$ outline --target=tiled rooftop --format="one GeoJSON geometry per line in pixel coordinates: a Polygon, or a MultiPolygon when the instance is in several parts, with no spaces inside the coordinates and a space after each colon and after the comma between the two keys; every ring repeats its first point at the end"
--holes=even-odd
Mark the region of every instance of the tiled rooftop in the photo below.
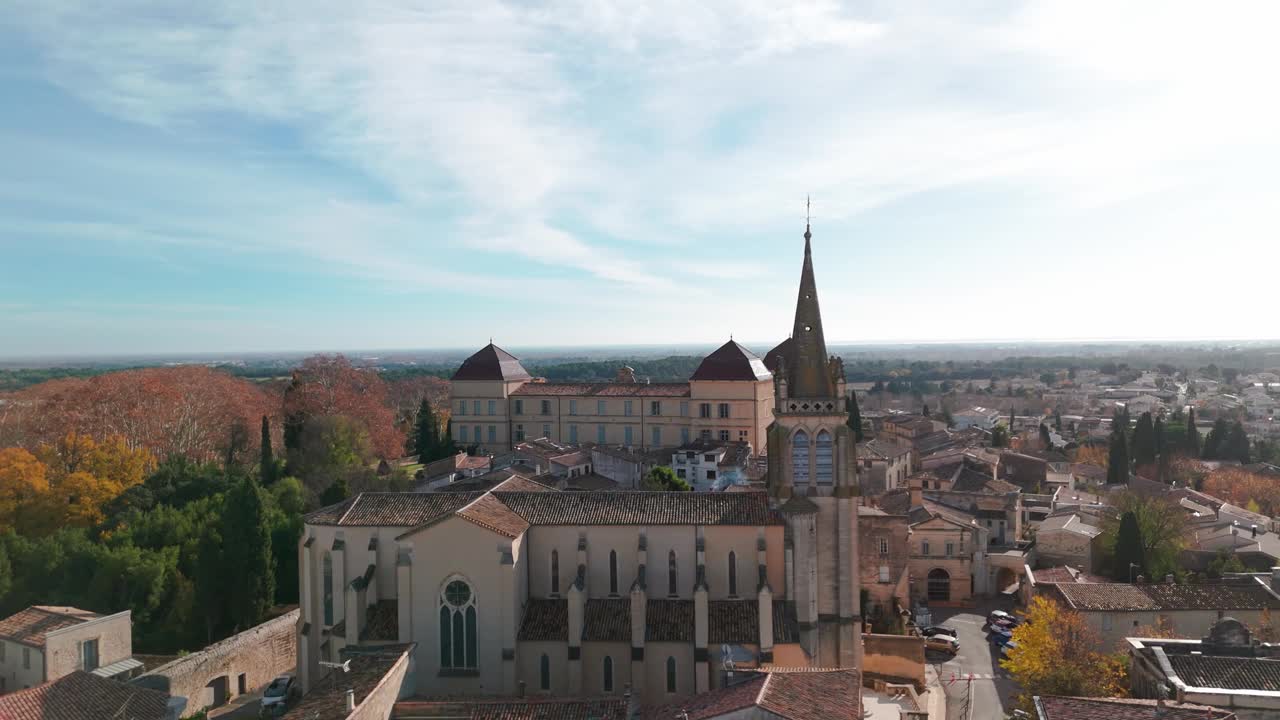
{"type": "Polygon", "coordinates": [[[167,716],[167,695],[161,692],[122,683],[78,670],[57,680],[0,696],[0,718],[7,720],[101,720],[105,718],[127,718],[131,720],[164,720],[167,716]]]}
{"type": "Polygon", "coordinates": [[[627,701],[623,698],[580,699],[572,698],[529,698],[484,698],[412,699],[395,703],[391,718],[407,718],[464,720],[627,720],[627,701]]]}
{"type": "Polygon", "coordinates": [[[349,671],[343,675],[342,683],[333,683],[327,678],[317,683],[295,706],[282,716],[284,720],[341,720],[349,716],[345,710],[345,693],[347,688],[353,688],[357,707],[373,691],[400,658],[413,645],[388,645],[374,649],[364,649],[358,652],[343,652],[343,659],[350,658],[349,671]]]}
{"type": "Polygon", "coordinates": [[[452,377],[452,381],[500,381],[529,380],[531,377],[516,357],[491,343],[466,359],[452,377]]]}
{"type": "Polygon", "coordinates": [[[0,621],[0,638],[32,647],[40,648],[44,646],[46,637],[48,633],[101,617],[96,613],[72,607],[56,606],[31,606],[0,621]]]}
{"type": "Polygon", "coordinates": [[[752,352],[734,341],[730,340],[712,353],[705,357],[691,377],[692,381],[758,381],[771,379],[771,374],[761,359],[752,352]]]}
{"type": "Polygon", "coordinates": [[[511,393],[510,397],[569,396],[614,397],[689,397],[691,393],[689,383],[623,383],[611,382],[589,383],[553,383],[536,382],[525,384],[511,393]]]}
{"type": "Polygon", "coordinates": [[[1065,598],[1070,606],[1079,610],[1158,610],[1161,606],[1137,586],[1119,583],[1100,583],[1098,584],[1060,584],[1056,586],[1057,591],[1065,598]]]}
{"type": "Polygon", "coordinates": [[[630,642],[631,636],[630,599],[588,599],[585,604],[584,613],[583,641],[630,642]]]}
{"type": "Polygon", "coordinates": [[[532,525],[680,525],[689,524],[712,525],[774,525],[782,523],[781,517],[769,508],[767,495],[763,492],[716,493],[712,492],[672,492],[601,491],[589,493],[496,493],[501,500],[532,525]]]}
{"type": "Polygon", "coordinates": [[[306,516],[305,523],[317,525],[366,526],[394,526],[411,527],[432,521],[446,514],[454,512],[480,496],[479,492],[417,493],[410,492],[392,493],[372,493],[366,492],[347,499],[340,503],[320,509],[306,516]]]}
{"type": "Polygon", "coordinates": [[[1280,609],[1280,598],[1276,598],[1262,584],[1252,583],[1159,584],[1090,583],[1086,584],[1057,584],[1056,589],[1073,608],[1080,610],[1209,610],[1280,609]]]}
{"type": "Polygon", "coordinates": [[[519,641],[567,641],[568,625],[567,601],[563,599],[530,599],[526,604],[518,636],[519,641]]]}
{"type": "Polygon", "coordinates": [[[1203,705],[1167,703],[1163,711],[1158,711],[1155,700],[1042,696],[1034,699],[1041,720],[1234,720],[1237,716],[1230,711],[1220,710],[1203,705]]]}
{"type": "Polygon", "coordinates": [[[646,612],[646,642],[692,642],[694,638],[695,617],[693,600],[663,599],[648,600],[646,612]]]}
{"type": "Polygon", "coordinates": [[[1280,691],[1280,659],[1180,654],[1167,654],[1168,661],[1179,678],[1189,686],[1233,690],[1245,690],[1280,691]]]}
{"type": "Polygon", "coordinates": [[[507,537],[514,538],[524,533],[530,524],[491,493],[485,493],[464,507],[457,511],[456,515],[507,537]]]}

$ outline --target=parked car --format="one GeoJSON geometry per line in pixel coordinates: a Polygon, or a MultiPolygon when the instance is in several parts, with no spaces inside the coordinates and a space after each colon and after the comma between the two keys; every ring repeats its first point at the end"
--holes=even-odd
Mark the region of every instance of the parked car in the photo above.
{"type": "Polygon", "coordinates": [[[1013,616],[1005,611],[995,610],[988,615],[987,622],[988,625],[995,625],[1000,622],[1012,620],[1013,616]]]}
{"type": "Polygon", "coordinates": [[[275,678],[264,691],[261,701],[261,707],[265,710],[284,709],[295,690],[295,678],[290,675],[283,675],[275,678]]]}
{"type": "Polygon", "coordinates": [[[1001,645],[999,651],[1000,659],[1007,659],[1009,651],[1017,647],[1017,642],[1011,640],[1001,645]]]}
{"type": "Polygon", "coordinates": [[[929,626],[920,630],[920,634],[926,637],[931,637],[937,635],[946,635],[954,638],[958,638],[958,634],[955,629],[947,626],[929,626]]]}
{"type": "Polygon", "coordinates": [[[943,634],[935,634],[924,639],[925,646],[926,650],[933,650],[943,652],[954,655],[959,651],[959,643],[956,638],[943,634]]]}
{"type": "Polygon", "coordinates": [[[1002,646],[1011,641],[1012,634],[1011,630],[997,627],[993,627],[990,632],[988,638],[991,643],[996,646],[1002,646]]]}

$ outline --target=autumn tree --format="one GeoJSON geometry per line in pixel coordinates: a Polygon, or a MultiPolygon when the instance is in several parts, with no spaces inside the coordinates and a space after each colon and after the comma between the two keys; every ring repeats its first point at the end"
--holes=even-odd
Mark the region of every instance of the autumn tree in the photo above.
{"type": "Polygon", "coordinates": [[[18,527],[19,515],[46,494],[49,488],[46,466],[30,452],[21,448],[0,448],[0,532],[18,527]]]}
{"type": "Polygon", "coordinates": [[[341,416],[349,418],[363,428],[375,455],[384,459],[398,457],[403,453],[404,435],[396,426],[394,411],[389,407],[387,386],[375,370],[356,368],[342,355],[308,357],[294,372],[284,397],[283,411],[291,428],[290,437],[300,442],[303,429],[313,418],[341,416]]]}
{"type": "Polygon", "coordinates": [[[316,494],[322,493],[340,477],[349,483],[352,476],[366,472],[372,473],[371,466],[375,457],[366,430],[354,419],[343,416],[320,416],[308,420],[291,463],[306,487],[316,494]]]}
{"type": "Polygon", "coordinates": [[[1272,517],[1280,515],[1280,483],[1274,478],[1247,471],[1239,467],[1224,467],[1206,475],[1201,483],[1204,492],[1244,508],[1251,502],[1256,503],[1260,512],[1272,517]]]}
{"type": "Polygon", "coordinates": [[[1077,449],[1074,462],[1082,464],[1088,464],[1105,468],[1109,466],[1109,449],[1100,445],[1082,445],[1077,449]]]}
{"type": "Polygon", "coordinates": [[[1081,615],[1042,596],[1032,598],[1027,614],[1027,621],[1013,630],[1012,637],[1015,645],[1008,650],[1006,659],[1000,661],[1001,667],[1008,671],[1021,689],[1016,701],[1020,708],[1035,716],[1034,697],[1048,695],[1106,697],[1123,697],[1127,695],[1127,673],[1123,655],[1099,652],[1101,640],[1081,615]]]}
{"type": "Polygon", "coordinates": [[[1150,578],[1161,578],[1168,574],[1177,574],[1181,572],[1178,556],[1187,543],[1189,534],[1187,514],[1179,504],[1164,496],[1147,496],[1123,490],[1112,495],[1112,504],[1118,515],[1105,518],[1102,525],[1102,547],[1105,555],[1112,559],[1114,568],[1119,551],[1121,517],[1131,513],[1136,520],[1141,540],[1143,562],[1150,578]]]}

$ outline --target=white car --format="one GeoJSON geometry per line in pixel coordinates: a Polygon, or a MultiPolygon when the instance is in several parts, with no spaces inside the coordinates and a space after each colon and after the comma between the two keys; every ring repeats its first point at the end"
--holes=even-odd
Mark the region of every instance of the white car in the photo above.
{"type": "Polygon", "coordinates": [[[287,703],[294,690],[294,677],[289,675],[283,675],[274,679],[266,688],[261,699],[261,708],[266,709],[278,709],[277,706],[282,709],[287,703]]]}

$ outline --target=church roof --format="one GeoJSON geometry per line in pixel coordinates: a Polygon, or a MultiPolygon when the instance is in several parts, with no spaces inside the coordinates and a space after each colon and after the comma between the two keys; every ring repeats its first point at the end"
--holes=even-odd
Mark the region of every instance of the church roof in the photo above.
{"type": "Polygon", "coordinates": [[[771,374],[761,359],[751,351],[731,339],[709,355],[705,357],[691,377],[691,381],[759,381],[771,379],[771,374]]]}
{"type": "Polygon", "coordinates": [[[523,367],[517,357],[491,343],[466,359],[452,377],[452,381],[499,381],[528,380],[532,377],[523,367]]]}
{"type": "Polygon", "coordinates": [[[767,352],[764,358],[764,363],[767,369],[772,373],[777,375],[784,359],[789,363],[794,343],[791,337],[789,337],[767,352]]]}

